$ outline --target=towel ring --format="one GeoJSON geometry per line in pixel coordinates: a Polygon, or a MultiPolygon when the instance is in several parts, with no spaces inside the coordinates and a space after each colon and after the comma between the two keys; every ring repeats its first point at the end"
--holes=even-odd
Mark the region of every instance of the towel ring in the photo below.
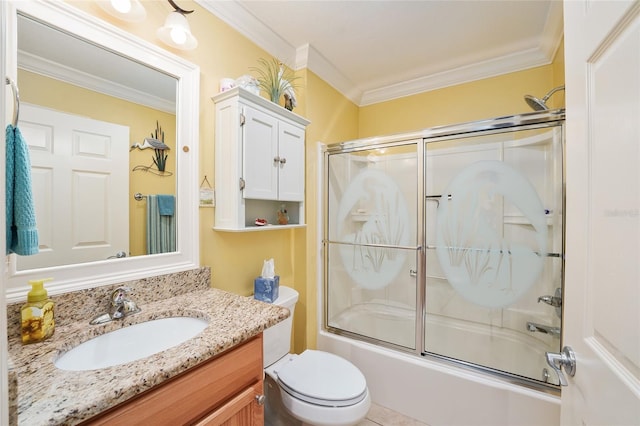
{"type": "Polygon", "coordinates": [[[13,119],[12,123],[13,127],[17,127],[18,122],[19,118],[19,113],[20,105],[19,92],[18,88],[16,84],[13,80],[8,77],[5,77],[6,84],[11,86],[13,92],[14,102],[14,112],[13,119]]]}

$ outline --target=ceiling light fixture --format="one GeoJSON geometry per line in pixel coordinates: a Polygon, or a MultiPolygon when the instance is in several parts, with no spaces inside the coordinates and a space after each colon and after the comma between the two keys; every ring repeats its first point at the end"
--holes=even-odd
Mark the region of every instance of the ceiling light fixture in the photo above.
{"type": "Polygon", "coordinates": [[[103,0],[97,2],[98,6],[104,11],[110,15],[121,20],[132,22],[138,22],[143,21],[146,17],[146,11],[139,0],[103,0]]]}
{"type": "Polygon", "coordinates": [[[168,1],[174,9],[167,17],[164,26],[158,29],[157,34],[161,41],[172,47],[183,50],[190,50],[195,48],[198,44],[197,40],[192,34],[187,20],[185,15],[193,12],[193,10],[188,11],[181,8],[172,0],[168,0],[168,1]]]}

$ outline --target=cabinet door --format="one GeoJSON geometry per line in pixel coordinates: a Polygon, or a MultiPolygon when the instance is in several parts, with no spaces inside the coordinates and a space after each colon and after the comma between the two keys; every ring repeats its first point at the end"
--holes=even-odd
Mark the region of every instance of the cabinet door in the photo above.
{"type": "Polygon", "coordinates": [[[249,107],[244,107],[245,122],[243,129],[243,175],[245,186],[243,194],[243,198],[274,200],[278,199],[278,167],[280,163],[277,159],[278,155],[278,119],[249,107]]]}
{"type": "Polygon", "coordinates": [[[227,403],[204,418],[195,424],[195,426],[260,426],[264,424],[264,404],[258,401],[264,400],[262,382],[259,382],[243,391],[227,403]]]}
{"type": "Polygon", "coordinates": [[[278,192],[278,200],[285,201],[304,201],[305,179],[305,130],[280,121],[278,131],[278,138],[279,146],[278,156],[280,160],[278,166],[279,171],[278,192]]]}

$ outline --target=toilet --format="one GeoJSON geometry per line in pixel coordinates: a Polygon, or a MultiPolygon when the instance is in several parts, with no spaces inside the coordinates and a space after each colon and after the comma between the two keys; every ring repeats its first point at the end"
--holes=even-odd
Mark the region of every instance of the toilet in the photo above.
{"type": "Polygon", "coordinates": [[[301,424],[317,426],[348,426],[357,424],[364,419],[371,405],[371,401],[365,378],[357,367],[345,359],[331,353],[314,350],[306,350],[300,355],[290,354],[292,322],[295,305],[298,299],[298,293],[292,288],[279,286],[279,296],[273,304],[288,308],[291,313],[287,319],[265,330],[263,336],[263,343],[265,378],[265,392],[267,396],[267,406],[265,410],[265,425],[293,425],[292,419],[301,424]]]}

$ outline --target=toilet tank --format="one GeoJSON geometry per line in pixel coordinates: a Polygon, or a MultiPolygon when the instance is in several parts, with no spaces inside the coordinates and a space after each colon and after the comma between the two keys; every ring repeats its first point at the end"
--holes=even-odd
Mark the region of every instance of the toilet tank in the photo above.
{"type": "Polygon", "coordinates": [[[264,366],[265,368],[274,363],[281,358],[289,353],[291,348],[292,322],[294,314],[294,308],[299,296],[298,292],[291,288],[284,286],[279,286],[279,297],[273,303],[273,304],[290,309],[290,316],[285,320],[267,329],[263,333],[263,348],[264,366]]]}

